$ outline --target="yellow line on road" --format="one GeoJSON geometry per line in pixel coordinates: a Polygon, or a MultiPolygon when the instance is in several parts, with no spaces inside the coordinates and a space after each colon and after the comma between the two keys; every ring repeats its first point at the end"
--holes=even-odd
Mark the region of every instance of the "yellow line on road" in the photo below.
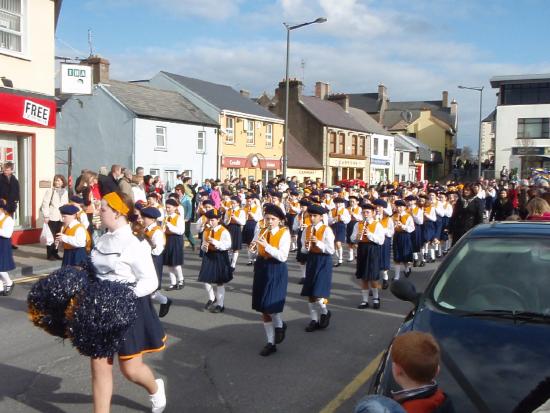
{"type": "Polygon", "coordinates": [[[35,275],[18,278],[14,280],[14,283],[18,284],[21,283],[25,283],[35,281],[48,275],[46,274],[37,274],[39,275],[35,275]]]}
{"type": "Polygon", "coordinates": [[[343,389],[340,393],[321,410],[320,413],[334,413],[340,406],[354,395],[359,389],[362,386],[370,379],[375,372],[383,355],[383,350],[347,385],[343,389]]]}

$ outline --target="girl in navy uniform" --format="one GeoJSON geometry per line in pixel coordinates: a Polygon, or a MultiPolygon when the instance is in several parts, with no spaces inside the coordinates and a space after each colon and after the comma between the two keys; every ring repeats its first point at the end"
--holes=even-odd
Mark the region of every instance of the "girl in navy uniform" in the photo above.
{"type": "Polygon", "coordinates": [[[381,224],[384,229],[384,243],[381,248],[380,261],[380,269],[382,277],[382,289],[387,289],[389,285],[389,276],[388,272],[390,268],[392,242],[392,238],[394,234],[394,223],[390,216],[387,213],[388,203],[382,199],[377,199],[372,202],[376,209],[376,218],[381,224]]]}
{"type": "Polygon", "coordinates": [[[159,317],[162,318],[168,314],[172,301],[171,299],[163,295],[160,291],[162,285],[163,265],[163,254],[166,242],[166,237],[162,228],[158,225],[158,221],[161,216],[161,212],[157,206],[150,206],[141,209],[139,212],[145,229],[145,236],[151,248],[151,255],[155,268],[158,281],[158,286],[156,291],[151,295],[151,299],[160,304],[159,317]]]}
{"type": "Polygon", "coordinates": [[[362,214],[361,209],[358,203],[358,197],[352,194],[349,198],[349,207],[347,208],[350,216],[350,220],[346,227],[346,240],[349,249],[349,253],[348,262],[353,262],[354,258],[354,253],[356,249],[356,244],[352,243],[351,236],[355,226],[358,222],[362,220],[362,214]]]}
{"type": "Polygon", "coordinates": [[[442,257],[441,250],[441,237],[443,230],[443,219],[445,215],[445,211],[443,203],[439,201],[439,193],[433,190],[428,193],[428,195],[433,206],[435,210],[436,216],[435,235],[430,254],[434,253],[433,254],[433,259],[442,257]]]}
{"type": "Polygon", "coordinates": [[[380,308],[380,300],[378,295],[380,274],[380,251],[385,239],[385,233],[381,223],[375,220],[375,207],[371,204],[362,204],[363,220],[357,224],[351,238],[358,244],[356,271],[355,275],[357,279],[361,280],[361,288],[362,300],[358,307],[360,309],[364,309],[369,307],[369,289],[372,293],[374,310],[380,308]]]}
{"type": "Polygon", "coordinates": [[[406,202],[398,199],[395,203],[397,211],[393,218],[395,225],[395,229],[393,253],[395,266],[394,267],[395,274],[394,279],[397,280],[400,278],[400,272],[402,268],[405,269],[405,276],[408,277],[412,271],[411,264],[413,257],[413,244],[411,235],[415,230],[415,226],[413,218],[407,210],[406,202]]]}
{"type": "Polygon", "coordinates": [[[427,262],[435,262],[435,251],[434,247],[436,240],[436,225],[437,217],[435,205],[432,203],[431,199],[427,196],[423,196],[424,202],[424,219],[423,230],[424,252],[425,258],[427,262]]]}
{"type": "Polygon", "coordinates": [[[204,216],[208,221],[208,225],[203,234],[203,240],[201,245],[201,249],[204,253],[198,278],[198,281],[205,283],[205,287],[208,295],[208,300],[205,306],[206,309],[213,313],[220,313],[224,311],[225,284],[231,281],[233,277],[229,259],[228,252],[232,245],[230,233],[227,229],[220,224],[220,217],[217,211],[212,209],[206,212],[204,216]]]}
{"type": "Polygon", "coordinates": [[[334,235],[331,229],[323,223],[323,217],[326,213],[326,209],[319,205],[310,205],[307,210],[311,220],[311,224],[303,232],[301,237],[302,249],[302,253],[307,254],[306,269],[306,276],[303,287],[301,292],[301,296],[308,297],[311,321],[305,329],[306,332],[311,332],[328,327],[330,321],[331,313],[327,308],[328,298],[330,294],[332,283],[332,254],[334,254],[334,235]]]}
{"type": "MultiPolygon", "coordinates": [[[[210,210],[215,210],[214,203],[211,199],[207,199],[201,202],[201,207],[197,208],[197,212],[198,218],[196,222],[197,230],[197,236],[202,245],[203,234],[205,230],[209,227],[208,218],[206,218],[205,213],[210,210]]],[[[205,252],[201,249],[199,249],[199,256],[202,258],[205,252]]]]}
{"type": "Polygon", "coordinates": [[[64,252],[63,255],[62,266],[73,265],[77,266],[81,265],[87,261],[87,254],[91,247],[91,238],[89,233],[82,223],[79,222],[76,216],[80,209],[73,205],[68,204],[59,208],[62,218],[63,226],[60,233],[56,234],[56,244],[62,243],[64,252]]]}
{"type": "Polygon", "coordinates": [[[302,245],[301,240],[303,231],[311,224],[311,220],[307,211],[310,202],[305,199],[300,199],[300,211],[295,219],[293,224],[293,228],[297,235],[297,253],[296,258],[299,263],[301,267],[301,275],[299,283],[303,285],[305,280],[305,274],[307,257],[307,253],[302,252],[302,245]]]}
{"type": "Polygon", "coordinates": [[[443,206],[444,214],[442,221],[442,231],[440,240],[441,242],[439,246],[440,250],[440,255],[446,255],[450,247],[449,230],[449,223],[453,213],[453,207],[448,198],[450,193],[441,193],[439,196],[440,201],[443,206]]]}
{"type": "Polygon", "coordinates": [[[184,288],[184,278],[182,268],[184,262],[183,241],[183,235],[185,231],[185,223],[183,218],[178,212],[178,208],[179,204],[177,200],[170,198],[165,201],[166,216],[163,223],[163,227],[166,237],[166,246],[164,254],[163,264],[169,267],[170,285],[166,290],[178,290],[184,288]]]}
{"type": "MultiPolygon", "coordinates": [[[[258,222],[262,219],[262,210],[258,196],[259,195],[253,194],[249,194],[246,199],[246,205],[244,209],[246,217],[246,222],[243,228],[242,235],[242,242],[248,246],[250,245],[254,237],[255,230],[258,222]]],[[[248,253],[248,261],[247,265],[252,265],[255,257],[254,257],[249,248],[248,253]]]]}
{"type": "Polygon", "coordinates": [[[260,353],[264,357],[276,352],[276,345],[282,342],[285,338],[286,326],[281,317],[287,295],[288,275],[287,260],[291,243],[291,237],[288,228],[282,226],[286,214],[278,207],[271,204],[266,204],[264,212],[266,223],[266,228],[256,234],[253,245],[257,248],[258,256],[254,266],[254,275],[252,291],[252,309],[261,312],[267,339],[267,343],[260,353]]]}
{"type": "MultiPolygon", "coordinates": [[[[96,276],[103,280],[134,284],[133,290],[138,299],[137,307],[138,317],[125,334],[125,338],[118,352],[119,368],[126,378],[146,389],[150,397],[153,412],[162,413],[166,405],[166,399],[163,380],[154,378],[153,372],[143,361],[143,354],[164,350],[166,337],[150,300],[150,295],[159,285],[148,244],[139,240],[133,233],[127,218],[133,215],[133,206],[131,201],[125,194],[112,192],[104,196],[101,202],[100,214],[102,223],[107,229],[106,233],[99,238],[91,254],[91,259],[96,269],[96,276]]],[[[94,412],[109,412],[113,386],[112,368],[114,360],[107,358],[92,358],[91,363],[94,412]]]]}
{"type": "Polygon", "coordinates": [[[422,227],[424,220],[424,216],[423,209],[417,205],[418,198],[412,194],[404,198],[408,205],[408,212],[413,217],[414,225],[414,230],[411,234],[411,238],[413,250],[413,266],[416,267],[418,266],[423,267],[425,264],[425,260],[422,252],[423,248],[423,240],[422,227]]]}
{"type": "Polygon", "coordinates": [[[294,226],[294,221],[301,208],[300,207],[299,198],[298,200],[299,193],[296,191],[291,191],[289,194],[286,205],[286,212],[287,228],[289,228],[291,232],[291,242],[290,251],[293,252],[297,250],[297,233],[293,230],[294,226]]]}
{"type": "Polygon", "coordinates": [[[345,199],[337,197],[333,200],[335,207],[330,212],[328,218],[329,225],[330,225],[335,237],[335,250],[337,261],[334,265],[336,267],[340,266],[343,261],[343,244],[346,240],[346,225],[350,222],[351,218],[349,212],[345,207],[345,199]]]}
{"type": "Polygon", "coordinates": [[[241,199],[237,196],[233,196],[231,199],[231,206],[225,213],[224,222],[231,236],[232,243],[231,248],[232,255],[231,258],[231,267],[234,271],[238,258],[240,249],[242,248],[242,228],[246,222],[246,215],[245,211],[241,209],[240,205],[241,199]]]}
{"type": "Polygon", "coordinates": [[[0,199],[0,295],[7,296],[13,292],[14,283],[7,272],[16,268],[13,258],[11,239],[14,227],[14,220],[6,211],[7,204],[5,200],[0,199]]]}

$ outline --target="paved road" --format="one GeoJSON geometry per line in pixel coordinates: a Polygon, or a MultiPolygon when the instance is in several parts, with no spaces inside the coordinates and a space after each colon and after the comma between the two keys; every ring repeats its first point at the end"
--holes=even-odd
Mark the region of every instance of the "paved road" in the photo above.
{"type": "MultiPolygon", "coordinates": [[[[187,285],[185,290],[167,293],[174,301],[171,311],[162,321],[169,336],[168,347],[164,352],[148,356],[147,360],[157,374],[166,379],[169,402],[166,412],[297,412],[351,412],[357,400],[366,392],[365,368],[387,345],[411,305],[393,298],[389,290],[382,292],[382,307],[379,311],[355,309],[361,298],[353,277],[353,264],[345,264],[334,271],[332,295],[329,305],[333,315],[329,329],[312,333],[303,332],[308,321],[307,304],[300,294],[298,265],[293,261],[289,264],[290,276],[289,292],[284,317],[288,324],[287,338],[278,348],[278,352],[266,358],[257,355],[266,342],[260,316],[251,309],[252,269],[240,264],[226,294],[226,313],[212,314],[203,310],[206,295],[203,285],[195,281],[200,263],[195,254],[186,249],[186,264],[184,269],[187,285]],[[346,386],[351,383],[360,387],[356,390],[346,386]],[[362,377],[353,381],[362,372],[362,377]]],[[[78,355],[69,342],[63,342],[32,326],[26,317],[26,296],[31,284],[18,284],[12,297],[0,297],[0,326],[2,333],[0,349],[0,412],[91,412],[89,359],[78,355]]],[[[149,411],[148,397],[142,389],[125,381],[117,370],[112,412],[149,411]]],[[[415,270],[410,278],[422,289],[436,265],[432,264],[415,270]]]]}

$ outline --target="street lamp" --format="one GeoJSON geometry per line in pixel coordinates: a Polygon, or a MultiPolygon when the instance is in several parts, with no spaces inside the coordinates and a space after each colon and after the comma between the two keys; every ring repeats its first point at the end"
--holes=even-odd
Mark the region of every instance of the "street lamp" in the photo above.
{"type": "Polygon", "coordinates": [[[479,121],[479,129],[478,152],[478,176],[480,179],[482,175],[481,172],[481,152],[482,130],[482,110],[483,92],[484,88],[483,86],[479,87],[474,87],[458,86],[459,89],[463,89],[472,90],[480,92],[480,98],[479,121]]]}
{"type": "Polygon", "coordinates": [[[320,17],[315,20],[310,22],[303,23],[295,25],[291,25],[287,23],[283,23],[287,31],[286,63],[286,69],[285,80],[286,84],[285,91],[285,125],[284,130],[283,153],[283,178],[286,182],[287,175],[287,171],[288,155],[287,151],[288,145],[288,134],[289,136],[288,128],[289,100],[289,59],[290,37],[290,31],[309,25],[317,23],[323,23],[327,21],[327,19],[323,17],[320,17]]]}

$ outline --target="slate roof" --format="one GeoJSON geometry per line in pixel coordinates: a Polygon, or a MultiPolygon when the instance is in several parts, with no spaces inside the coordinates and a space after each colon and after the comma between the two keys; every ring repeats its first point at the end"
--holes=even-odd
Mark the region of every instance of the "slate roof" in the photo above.
{"type": "Polygon", "coordinates": [[[350,107],[349,111],[353,118],[361,124],[368,132],[383,135],[390,135],[380,124],[367,113],[363,110],[354,107],[350,107]]]}
{"type": "Polygon", "coordinates": [[[418,158],[420,161],[431,162],[432,160],[432,151],[430,147],[419,140],[413,137],[399,134],[395,136],[400,136],[403,140],[416,147],[418,154],[418,158]]]}
{"type": "Polygon", "coordinates": [[[102,85],[123,104],[139,117],[170,120],[179,122],[213,126],[219,126],[218,122],[212,119],[179,93],[175,92],[157,89],[133,83],[111,80],[106,84],[102,85]]]}
{"type": "Polygon", "coordinates": [[[385,119],[388,111],[396,111],[400,113],[404,111],[410,111],[431,110],[431,115],[444,122],[454,129],[455,125],[455,121],[454,116],[451,115],[450,108],[442,107],[442,101],[416,101],[394,102],[389,101],[387,109],[384,113],[384,125],[387,126],[385,119]]]}
{"type": "Polygon", "coordinates": [[[287,149],[288,157],[288,168],[313,169],[323,169],[322,163],[317,160],[293,135],[289,133],[289,137],[287,149]]]}
{"type": "Polygon", "coordinates": [[[348,94],[350,106],[361,109],[369,113],[377,113],[379,110],[378,93],[359,93],[355,94],[348,94]]]}
{"type": "Polygon", "coordinates": [[[330,126],[337,127],[354,131],[364,132],[368,132],[365,127],[356,120],[351,114],[347,112],[338,104],[327,100],[323,100],[319,98],[310,96],[300,96],[300,102],[305,109],[320,122],[325,125],[330,126]]]}
{"type": "Polygon", "coordinates": [[[405,139],[400,135],[394,135],[394,146],[396,150],[402,151],[413,152],[417,152],[417,147],[405,139]]]}
{"type": "Polygon", "coordinates": [[[199,79],[187,77],[163,71],[160,72],[201,97],[216,107],[220,110],[226,110],[268,118],[275,119],[281,119],[249,98],[243,96],[237,91],[228,86],[205,81],[199,79]]]}
{"type": "Polygon", "coordinates": [[[492,111],[482,122],[494,122],[496,119],[496,109],[492,111]]]}

